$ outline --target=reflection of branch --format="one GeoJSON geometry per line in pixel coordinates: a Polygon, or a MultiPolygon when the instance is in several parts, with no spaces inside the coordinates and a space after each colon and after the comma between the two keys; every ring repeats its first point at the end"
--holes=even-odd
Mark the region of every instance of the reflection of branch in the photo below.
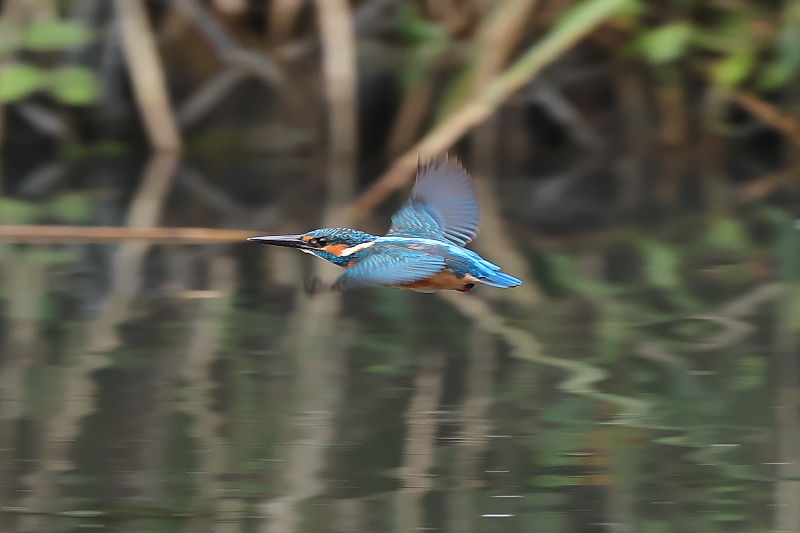
{"type": "Polygon", "coordinates": [[[398,495],[399,500],[404,506],[403,510],[398,514],[402,521],[401,531],[414,531],[423,529],[423,510],[424,496],[432,487],[432,477],[428,474],[433,463],[436,428],[436,418],[434,414],[437,409],[443,383],[442,375],[444,366],[443,354],[435,354],[423,354],[419,371],[415,381],[414,392],[406,412],[405,425],[408,429],[405,444],[400,475],[403,485],[398,495]]]}
{"type": "Polygon", "coordinates": [[[213,185],[198,171],[186,165],[182,165],[179,170],[177,175],[177,179],[180,184],[208,205],[221,212],[233,217],[242,215],[248,210],[225,191],[213,185]]]}
{"type": "Polygon", "coordinates": [[[514,93],[555,59],[602,23],[622,2],[621,0],[593,0],[582,5],[584,10],[580,19],[572,17],[569,23],[558,25],[544,38],[533,46],[510,67],[500,75],[491,80],[474,98],[459,108],[394,163],[389,170],[350,206],[348,215],[351,220],[361,217],[383,201],[386,197],[409,181],[420,160],[428,160],[446,150],[470,129],[487,118],[514,93]]]}
{"type": "MultiPolygon", "coordinates": [[[[98,319],[88,325],[87,339],[81,350],[65,369],[65,396],[64,409],[52,422],[47,439],[54,444],[43,447],[50,451],[49,464],[53,472],[61,472],[73,468],[68,453],[71,446],[80,429],[79,421],[93,410],[95,386],[92,373],[109,364],[111,360],[103,353],[119,344],[115,328],[128,311],[129,302],[139,285],[141,264],[148,247],[141,243],[125,243],[116,253],[113,259],[113,276],[111,292],[103,304],[103,309],[98,319]]],[[[146,169],[141,188],[131,204],[127,224],[142,227],[154,226],[160,217],[161,206],[178,158],[168,155],[160,155],[153,158],[146,169]]]]}
{"type": "Polygon", "coordinates": [[[799,295],[797,289],[792,289],[776,308],[775,321],[780,325],[775,340],[775,360],[777,392],[775,413],[776,421],[778,462],[779,466],[778,473],[781,478],[793,478],[793,480],[783,480],[775,482],[775,513],[774,517],[775,531],[800,531],[800,484],[797,480],[800,475],[800,421],[797,416],[800,411],[800,369],[798,365],[797,351],[800,333],[790,322],[797,305],[796,301],[799,295]]]}
{"type": "MultiPolygon", "coordinates": [[[[339,293],[328,293],[301,300],[296,315],[291,319],[289,340],[297,369],[295,412],[292,419],[297,421],[299,438],[293,445],[287,462],[286,477],[289,486],[284,495],[263,505],[269,519],[266,530],[272,533],[289,533],[302,529],[298,504],[322,491],[320,476],[324,465],[325,452],[334,435],[334,415],[342,390],[345,354],[354,337],[354,332],[343,328],[339,316],[341,304],[339,293]]],[[[342,204],[351,198],[354,182],[354,163],[356,155],[356,104],[355,43],[348,4],[345,0],[319,0],[317,4],[323,44],[323,58],[330,117],[331,150],[327,174],[328,203],[323,221],[326,226],[337,225],[334,218],[342,204]]],[[[339,268],[330,263],[316,260],[314,273],[324,278],[339,268]]]]}
{"type": "Polygon", "coordinates": [[[576,360],[557,358],[545,354],[543,345],[530,333],[524,330],[507,325],[503,317],[496,313],[485,301],[473,296],[468,296],[441,290],[438,294],[461,312],[475,321],[475,325],[502,338],[512,349],[511,356],[524,360],[564,369],[570,371],[572,375],[559,384],[559,388],[569,393],[583,395],[596,400],[612,403],[619,407],[618,420],[631,426],[643,421],[649,408],[649,403],[635,398],[597,390],[594,385],[609,376],[605,370],[576,360]]]}
{"type": "Polygon", "coordinates": [[[476,509],[474,492],[480,482],[480,472],[479,465],[488,441],[487,437],[490,430],[489,417],[492,400],[492,379],[497,361],[494,336],[480,329],[475,329],[470,337],[470,355],[469,374],[466,386],[464,403],[460,413],[462,429],[458,445],[455,468],[458,479],[458,486],[451,492],[449,516],[452,516],[453,531],[468,533],[475,530],[476,509]]]}
{"type": "MultiPolygon", "coordinates": [[[[0,371],[0,454],[0,503],[7,504],[14,498],[15,478],[15,466],[12,452],[17,444],[19,424],[31,407],[26,404],[26,374],[46,348],[39,338],[39,318],[38,308],[47,286],[46,266],[16,260],[4,262],[2,272],[2,291],[7,303],[5,314],[8,318],[7,335],[2,346],[4,355],[0,371]]],[[[38,464],[34,463],[35,469],[23,479],[22,484],[30,491],[19,493],[27,497],[22,500],[24,504],[49,501],[43,493],[47,487],[38,464]]],[[[25,528],[32,530],[37,526],[38,519],[25,519],[25,528]]]]}
{"type": "Polygon", "coordinates": [[[322,488],[320,477],[324,464],[325,453],[334,435],[334,415],[341,393],[345,354],[355,336],[354,331],[345,329],[337,321],[339,306],[339,293],[326,293],[305,301],[291,321],[289,342],[296,342],[293,352],[297,375],[295,396],[298,400],[291,414],[298,436],[290,448],[285,473],[287,487],[282,496],[264,504],[263,508],[269,519],[265,529],[270,533],[289,533],[302,530],[298,507],[301,502],[319,493],[322,488]]]}
{"type": "Polygon", "coordinates": [[[690,320],[704,320],[712,322],[723,328],[721,332],[700,342],[687,344],[686,349],[700,351],[708,351],[715,350],[731,346],[738,343],[754,330],[754,327],[750,324],[741,320],[737,320],[726,316],[711,314],[698,314],[685,317],[690,320]]]}
{"type": "Polygon", "coordinates": [[[217,433],[223,417],[209,406],[215,385],[210,378],[210,366],[214,358],[223,334],[223,314],[228,310],[235,287],[236,267],[230,258],[218,256],[212,260],[210,267],[210,290],[218,294],[218,297],[205,299],[199,306],[189,339],[189,349],[182,367],[182,374],[188,385],[184,388],[183,409],[194,418],[189,430],[201,445],[198,451],[200,465],[196,470],[199,499],[208,501],[223,494],[220,485],[221,474],[225,471],[226,452],[223,441],[217,433]]]}

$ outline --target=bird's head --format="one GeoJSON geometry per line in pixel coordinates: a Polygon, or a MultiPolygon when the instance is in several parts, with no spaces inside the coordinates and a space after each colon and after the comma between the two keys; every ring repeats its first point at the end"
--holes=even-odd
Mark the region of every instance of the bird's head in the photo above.
{"type": "Polygon", "coordinates": [[[323,228],[303,234],[297,235],[267,236],[250,238],[247,240],[273,245],[297,248],[304,252],[315,255],[341,266],[347,266],[353,261],[357,261],[366,251],[378,237],[361,231],[347,228],[323,228]]]}

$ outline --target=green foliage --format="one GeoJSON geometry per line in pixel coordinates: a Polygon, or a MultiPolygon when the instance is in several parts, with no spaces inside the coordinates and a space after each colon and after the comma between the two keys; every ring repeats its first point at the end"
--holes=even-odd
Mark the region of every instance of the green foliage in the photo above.
{"type": "Polygon", "coordinates": [[[94,40],[94,32],[89,29],[71,22],[54,20],[56,21],[40,21],[32,24],[22,32],[21,47],[39,51],[50,51],[63,49],[86,44],[94,40]]]}
{"type": "Polygon", "coordinates": [[[569,256],[562,254],[553,254],[548,257],[549,269],[550,274],[555,281],[564,288],[575,292],[589,294],[607,295],[618,294],[624,291],[625,289],[606,282],[587,279],[579,274],[577,265],[569,256]]]}
{"type": "Polygon", "coordinates": [[[531,482],[533,486],[541,488],[553,488],[568,487],[580,485],[580,480],[577,476],[561,475],[548,474],[544,475],[535,476],[531,482]]]}
{"type": "Polygon", "coordinates": [[[4,224],[19,225],[28,225],[34,222],[39,215],[39,211],[36,205],[32,203],[8,197],[0,197],[0,223],[4,224]]]}
{"type": "Polygon", "coordinates": [[[679,269],[681,264],[681,257],[677,250],[667,244],[650,239],[643,239],[639,241],[639,248],[643,257],[644,271],[645,277],[649,283],[657,287],[664,288],[673,288],[678,287],[681,283],[681,277],[679,273],[679,269]]]}
{"type": "Polygon", "coordinates": [[[789,81],[794,72],[785,64],[778,62],[773,62],[765,67],[758,78],[757,87],[758,91],[768,91],[776,89],[782,86],[789,81]]]}
{"type": "Polygon", "coordinates": [[[757,58],[757,54],[755,50],[751,49],[747,49],[732,53],[725,58],[721,60],[713,67],[712,72],[713,79],[719,86],[726,87],[736,87],[742,83],[755,66],[757,58]]]}
{"type": "Polygon", "coordinates": [[[70,105],[86,105],[90,104],[96,100],[99,94],[99,83],[95,74],[92,70],[85,67],[75,66],[59,68],[52,73],[51,84],[51,89],[54,96],[63,103],[70,105]]]}
{"type": "Polygon", "coordinates": [[[53,71],[47,71],[26,63],[19,63],[5,68],[0,73],[0,102],[11,102],[24,98],[32,93],[42,90],[49,90],[56,99],[68,105],[87,105],[95,101],[99,93],[99,83],[95,73],[88,68],[75,66],[59,68],[53,71]]]}
{"type": "Polygon", "coordinates": [[[748,249],[751,243],[750,239],[744,226],[740,220],[728,217],[717,217],[711,221],[705,236],[703,240],[705,245],[712,249],[726,251],[743,251],[748,249]]]}
{"type": "Polygon", "coordinates": [[[74,224],[84,223],[92,219],[94,211],[94,205],[92,199],[84,193],[68,193],[55,198],[49,204],[49,210],[54,218],[65,223],[74,224]]]}
{"type": "MultiPolygon", "coordinates": [[[[95,73],[86,67],[76,66],[67,66],[52,70],[46,70],[31,62],[10,63],[0,70],[0,102],[13,102],[24,98],[38,91],[49,91],[56,100],[67,105],[88,105],[96,100],[99,92],[99,85],[95,73]]],[[[95,38],[93,31],[68,21],[55,20],[34,22],[20,32],[18,41],[2,38],[4,31],[0,27],[0,54],[11,52],[21,48],[36,52],[52,52],[89,43],[95,38]]],[[[5,35],[16,35],[16,32],[5,31],[5,35]]]]}
{"type": "Polygon", "coordinates": [[[640,531],[643,533],[670,533],[674,531],[670,523],[665,521],[659,520],[645,520],[640,523],[640,531]]]}
{"type": "Polygon", "coordinates": [[[45,202],[32,202],[6,197],[0,198],[0,224],[27,225],[43,221],[53,221],[70,224],[80,224],[90,222],[94,214],[94,201],[91,195],[85,192],[63,194],[45,202]]]}
{"type": "Polygon", "coordinates": [[[737,359],[737,374],[732,380],[731,385],[734,390],[744,391],[757,389],[764,386],[766,382],[768,373],[767,362],[764,357],[756,356],[742,356],[737,359]]]}
{"type": "Polygon", "coordinates": [[[568,518],[566,514],[562,512],[538,512],[525,516],[525,531],[540,533],[561,533],[566,531],[570,531],[568,524],[568,518]]]}
{"type": "Polygon", "coordinates": [[[10,102],[22,99],[32,93],[48,87],[50,82],[50,76],[47,71],[41,69],[33,65],[24,63],[10,65],[0,70],[0,102],[10,102]]]}
{"type": "Polygon", "coordinates": [[[701,75],[710,75],[710,81],[719,87],[732,88],[748,84],[757,90],[768,91],[784,87],[800,70],[800,8],[796,2],[787,2],[781,11],[777,5],[755,7],[747,3],[714,4],[673,1],[656,9],[651,3],[642,4],[638,12],[632,11],[626,15],[630,26],[637,27],[628,50],[658,68],[681,61],[682,65],[701,75]],[[772,19],[780,21],[778,28],[772,29],[772,19]]]}
{"type": "Polygon", "coordinates": [[[650,62],[656,64],[668,63],[680,59],[686,52],[691,42],[694,32],[692,25],[687,22],[677,22],[650,30],[641,35],[634,45],[634,49],[650,62]]]}
{"type": "Polygon", "coordinates": [[[56,367],[36,365],[29,368],[24,377],[25,381],[24,385],[27,396],[25,400],[26,414],[28,418],[44,420],[58,413],[61,408],[61,397],[63,393],[63,373],[56,367]]]}
{"type": "Polygon", "coordinates": [[[418,11],[413,3],[402,3],[398,22],[400,38],[407,45],[413,47],[434,43],[442,43],[448,41],[449,37],[441,26],[425,19],[420,16],[418,11]]]}
{"type": "Polygon", "coordinates": [[[58,264],[67,264],[75,262],[81,258],[75,251],[57,249],[41,248],[35,248],[28,248],[23,250],[19,255],[27,262],[33,264],[51,265],[58,264]]]}

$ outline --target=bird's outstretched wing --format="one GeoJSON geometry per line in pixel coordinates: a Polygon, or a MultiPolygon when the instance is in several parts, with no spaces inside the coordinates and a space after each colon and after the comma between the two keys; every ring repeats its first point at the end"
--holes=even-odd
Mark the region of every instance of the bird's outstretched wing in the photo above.
{"type": "Polygon", "coordinates": [[[478,232],[480,220],[480,208],[473,182],[465,170],[454,159],[438,163],[432,162],[418,168],[417,177],[409,199],[392,218],[392,224],[388,235],[444,239],[461,246],[471,241],[478,232]]]}
{"type": "Polygon", "coordinates": [[[370,284],[391,285],[397,285],[427,279],[445,268],[445,263],[442,257],[437,256],[399,246],[387,244],[380,244],[371,248],[369,253],[357,264],[346,269],[344,273],[334,282],[334,288],[343,289],[370,284]]]}

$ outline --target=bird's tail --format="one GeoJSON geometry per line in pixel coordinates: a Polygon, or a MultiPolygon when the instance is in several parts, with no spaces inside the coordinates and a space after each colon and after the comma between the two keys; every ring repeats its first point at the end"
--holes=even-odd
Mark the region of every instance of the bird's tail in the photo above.
{"type": "Polygon", "coordinates": [[[522,284],[522,280],[508,274],[500,272],[492,272],[479,280],[483,283],[494,287],[505,288],[518,286],[522,284]]]}

